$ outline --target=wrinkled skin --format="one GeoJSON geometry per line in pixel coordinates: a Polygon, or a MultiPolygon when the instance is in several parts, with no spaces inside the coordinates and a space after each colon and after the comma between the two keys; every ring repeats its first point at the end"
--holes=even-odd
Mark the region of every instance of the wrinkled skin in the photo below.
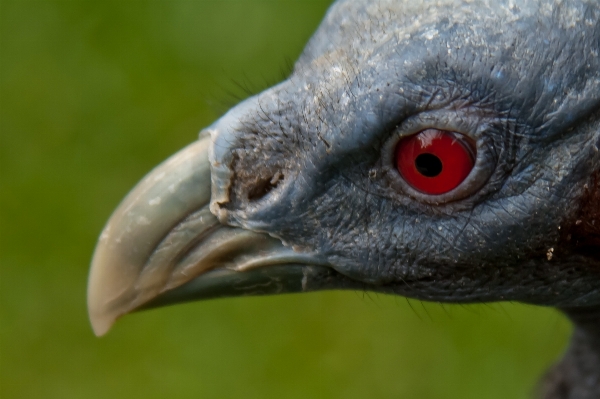
{"type": "Polygon", "coordinates": [[[567,6],[543,7],[529,1],[511,8],[494,3],[473,5],[451,0],[446,7],[400,1],[372,2],[351,0],[336,4],[298,62],[291,79],[249,101],[213,126],[217,161],[228,166],[230,174],[213,185],[232,189],[213,200],[212,208],[222,222],[272,234],[287,243],[324,254],[339,273],[378,287],[387,286],[400,294],[441,301],[517,300],[559,306],[600,305],[599,259],[586,256],[561,240],[561,230],[578,218],[578,203],[600,162],[600,43],[599,8],[582,2],[567,6]],[[462,132],[478,141],[478,163],[474,172],[482,178],[447,203],[429,203],[423,194],[405,191],[392,162],[393,146],[400,137],[431,127],[462,132]],[[254,189],[278,174],[283,175],[275,189],[257,200],[249,200],[254,189]],[[550,261],[546,255],[551,247],[554,255],[550,261]],[[581,28],[573,33],[571,23],[581,28]]]}
{"type": "Polygon", "coordinates": [[[289,79],[237,106],[203,133],[212,139],[209,151],[212,186],[210,209],[222,224],[271,235],[299,254],[308,254],[328,272],[304,273],[301,290],[347,288],[359,288],[443,302],[519,301],[562,308],[578,325],[570,351],[541,387],[546,398],[600,398],[600,324],[596,315],[600,306],[600,30],[600,5],[596,0],[554,1],[511,0],[465,1],[337,0],[302,55],[289,79]],[[394,168],[393,152],[399,139],[428,128],[459,132],[474,140],[477,150],[475,169],[459,187],[447,194],[431,197],[409,187],[394,168]]]}

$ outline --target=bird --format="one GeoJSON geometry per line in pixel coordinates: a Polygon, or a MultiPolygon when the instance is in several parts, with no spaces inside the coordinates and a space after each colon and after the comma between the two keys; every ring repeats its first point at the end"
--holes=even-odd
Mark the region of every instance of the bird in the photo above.
{"type": "Polygon", "coordinates": [[[337,0],[332,4],[286,80],[239,103],[201,133],[198,139],[155,168],[133,189],[114,212],[100,236],[92,261],[88,284],[88,310],[94,333],[104,335],[117,318],[136,310],[207,298],[335,290],[365,290],[445,303],[512,301],[557,308],[571,319],[575,329],[565,355],[545,376],[540,384],[543,399],[600,398],[600,23],[600,3],[594,0],[337,0]]]}

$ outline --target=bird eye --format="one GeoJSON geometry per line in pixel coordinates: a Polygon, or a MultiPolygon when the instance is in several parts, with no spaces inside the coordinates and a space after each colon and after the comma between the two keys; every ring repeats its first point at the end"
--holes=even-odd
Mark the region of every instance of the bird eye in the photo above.
{"type": "Polygon", "coordinates": [[[408,184],[416,190],[429,195],[439,195],[447,193],[459,186],[469,175],[475,164],[476,154],[474,143],[463,134],[435,129],[427,129],[418,133],[403,139],[397,144],[395,152],[395,162],[399,173],[408,184]]]}

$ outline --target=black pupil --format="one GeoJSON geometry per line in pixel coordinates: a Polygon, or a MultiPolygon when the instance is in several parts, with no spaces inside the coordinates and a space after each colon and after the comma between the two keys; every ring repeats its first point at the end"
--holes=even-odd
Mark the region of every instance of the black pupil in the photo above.
{"type": "Polygon", "coordinates": [[[424,153],[419,155],[415,160],[415,165],[418,171],[423,175],[427,177],[434,177],[438,176],[441,172],[443,167],[440,159],[436,156],[428,153],[424,153]]]}

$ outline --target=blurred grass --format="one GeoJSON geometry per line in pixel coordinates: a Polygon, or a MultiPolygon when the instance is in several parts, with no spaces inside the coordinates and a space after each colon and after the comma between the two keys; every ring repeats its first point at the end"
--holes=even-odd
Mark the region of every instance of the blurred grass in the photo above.
{"type": "Polygon", "coordinates": [[[527,398],[541,372],[561,353],[571,330],[566,320],[552,310],[517,305],[443,306],[372,294],[338,292],[209,301],[141,313],[122,320],[106,338],[96,339],[89,328],[85,306],[87,269],[98,233],[120,199],[153,166],[197,137],[197,132],[242,98],[280,80],[317,25],[328,5],[328,0],[167,1],[0,1],[0,398],[309,398],[527,398]]]}

